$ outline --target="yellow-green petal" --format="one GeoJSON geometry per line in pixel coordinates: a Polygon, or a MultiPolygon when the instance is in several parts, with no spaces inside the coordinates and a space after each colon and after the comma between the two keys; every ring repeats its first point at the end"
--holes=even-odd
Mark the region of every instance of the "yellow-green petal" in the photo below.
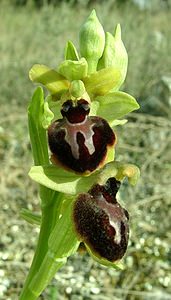
{"type": "Polygon", "coordinates": [[[85,58],[81,58],[81,59],[77,61],[67,60],[63,61],[60,65],[58,69],[58,72],[69,80],[71,81],[76,80],[81,80],[82,78],[87,76],[88,67],[87,60],[86,62],[85,58]]]}
{"type": "Polygon", "coordinates": [[[69,82],[61,75],[56,71],[53,69],[52,69],[45,65],[39,64],[34,64],[29,73],[29,76],[30,80],[34,82],[43,84],[48,90],[52,95],[59,95],[61,94],[69,88],[69,82]]]}

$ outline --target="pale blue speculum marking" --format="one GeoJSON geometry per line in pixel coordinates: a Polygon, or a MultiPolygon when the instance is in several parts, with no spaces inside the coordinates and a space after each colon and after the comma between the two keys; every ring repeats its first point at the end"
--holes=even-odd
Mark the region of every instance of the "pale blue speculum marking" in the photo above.
{"type": "Polygon", "coordinates": [[[60,128],[65,130],[65,141],[70,145],[72,154],[75,159],[79,159],[80,155],[79,146],[77,140],[77,133],[79,133],[79,132],[83,135],[85,139],[84,143],[90,155],[92,155],[95,151],[95,149],[93,141],[93,137],[94,133],[93,128],[92,130],[94,124],[93,123],[90,118],[86,116],[83,122],[77,123],[71,123],[66,119],[65,127],[60,128]]]}

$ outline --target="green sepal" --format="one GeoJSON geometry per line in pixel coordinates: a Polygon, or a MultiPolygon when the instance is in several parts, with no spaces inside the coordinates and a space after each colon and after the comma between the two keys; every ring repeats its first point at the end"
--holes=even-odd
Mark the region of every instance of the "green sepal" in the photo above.
{"type": "Polygon", "coordinates": [[[91,187],[94,183],[105,184],[109,177],[114,177],[118,180],[122,180],[127,176],[129,181],[132,185],[135,185],[140,175],[139,168],[131,164],[125,164],[115,161],[113,161],[108,163],[102,168],[92,173],[88,176],[80,176],[73,173],[65,170],[54,165],[44,166],[33,166],[30,171],[29,175],[32,179],[38,183],[43,185],[53,190],[64,193],[74,195],[83,192],[87,192],[91,187]]]}
{"type": "Polygon", "coordinates": [[[76,199],[72,197],[65,196],[64,200],[62,204],[60,213],[59,218],[51,234],[50,235],[48,242],[48,247],[50,251],[54,254],[56,260],[58,258],[68,257],[75,252],[78,248],[80,242],[78,240],[77,235],[73,227],[72,213],[73,209],[73,201],[76,199]]]}
{"type": "Polygon", "coordinates": [[[23,209],[25,208],[21,209],[20,214],[21,217],[29,223],[33,225],[37,225],[40,226],[41,222],[41,215],[37,213],[35,213],[27,209],[23,209]]]}
{"type": "Polygon", "coordinates": [[[87,62],[85,58],[82,58],[77,61],[70,60],[66,60],[64,61],[59,65],[58,72],[66,78],[71,81],[76,80],[81,80],[82,78],[87,76],[88,66],[87,62]]]}
{"type": "Polygon", "coordinates": [[[128,121],[129,120],[125,119],[120,120],[116,119],[110,122],[109,123],[110,127],[113,128],[116,126],[121,125],[121,126],[126,124],[128,121]]]}
{"type": "Polygon", "coordinates": [[[80,30],[79,38],[80,50],[81,55],[86,58],[86,59],[88,63],[88,73],[90,74],[96,71],[98,61],[102,55],[104,49],[105,41],[105,34],[103,28],[96,15],[96,14],[95,10],[93,10],[90,15],[82,26],[80,30]]]}
{"type": "Polygon", "coordinates": [[[108,260],[101,257],[97,254],[91,251],[92,250],[88,247],[89,246],[85,244],[87,250],[91,257],[100,264],[105,266],[108,267],[118,270],[123,270],[124,268],[124,267],[123,263],[119,262],[121,261],[115,262],[108,261],[108,260]]]}
{"type": "Polygon", "coordinates": [[[65,47],[65,60],[72,60],[74,61],[79,60],[79,57],[76,49],[74,45],[71,41],[68,41],[65,47]]]}
{"type": "Polygon", "coordinates": [[[45,101],[44,106],[44,112],[42,118],[42,125],[44,129],[47,129],[51,123],[54,118],[54,114],[53,113],[50,109],[47,101],[46,103],[45,101]]]}
{"type": "Polygon", "coordinates": [[[102,56],[98,64],[98,70],[108,67],[112,66],[120,70],[121,74],[120,80],[117,85],[112,89],[114,90],[118,90],[123,83],[125,79],[127,71],[128,63],[128,57],[127,52],[121,38],[121,28],[119,23],[116,28],[115,34],[114,37],[111,33],[107,32],[106,34],[106,38],[104,51],[102,56]]]}
{"type": "Polygon", "coordinates": [[[42,87],[38,87],[35,91],[33,95],[30,103],[28,109],[28,119],[29,131],[31,143],[32,151],[35,165],[48,164],[49,162],[49,157],[48,152],[47,141],[46,130],[43,128],[42,123],[42,119],[44,112],[44,95],[42,87]]]}
{"type": "Polygon", "coordinates": [[[91,97],[92,95],[92,98],[98,96],[102,96],[106,94],[116,86],[118,85],[118,82],[120,82],[121,74],[119,70],[114,67],[108,67],[92,74],[83,79],[83,80],[86,90],[90,96],[91,97]]]}
{"type": "Polygon", "coordinates": [[[97,114],[97,113],[99,106],[99,102],[95,100],[91,102],[90,111],[89,115],[92,116],[96,116],[97,114]]]}
{"type": "Polygon", "coordinates": [[[105,159],[104,164],[107,164],[114,161],[115,155],[115,147],[110,147],[107,152],[107,155],[105,159]]]}
{"type": "Polygon", "coordinates": [[[52,165],[48,166],[33,166],[29,172],[29,176],[35,181],[53,190],[55,190],[64,193],[74,195],[79,193],[88,191],[92,184],[96,182],[96,177],[97,177],[96,173],[92,173],[91,175],[87,176],[82,176],[76,175],[76,174],[65,170],[59,167],[53,166],[55,165],[52,165]]]}
{"type": "Polygon", "coordinates": [[[61,75],[55,70],[50,68],[45,65],[35,64],[31,69],[29,72],[29,76],[30,80],[34,82],[43,84],[48,90],[52,95],[59,96],[65,91],[69,88],[69,82],[61,75]]]}
{"type": "Polygon", "coordinates": [[[42,261],[40,267],[35,275],[32,279],[29,286],[32,292],[36,295],[40,295],[40,294],[51,280],[55,274],[66,262],[68,257],[77,251],[80,242],[78,240],[76,233],[73,228],[72,216],[73,204],[73,199],[66,197],[62,204],[61,213],[49,237],[48,242],[48,248],[47,252],[42,261]]]}
{"type": "Polygon", "coordinates": [[[114,39],[113,35],[111,33],[107,32],[105,34],[105,46],[103,54],[98,63],[98,70],[111,66],[113,66],[113,61],[115,57],[114,39]]]}
{"type": "Polygon", "coordinates": [[[75,98],[81,98],[85,92],[85,88],[84,83],[80,80],[75,80],[71,82],[70,89],[71,96],[75,98]]]}
{"type": "Polygon", "coordinates": [[[109,122],[111,122],[116,119],[122,117],[130,112],[139,108],[139,105],[135,99],[135,98],[128,94],[123,92],[113,92],[108,94],[104,96],[100,96],[96,97],[96,101],[98,101],[99,105],[97,111],[97,115],[104,118],[109,122]]]}

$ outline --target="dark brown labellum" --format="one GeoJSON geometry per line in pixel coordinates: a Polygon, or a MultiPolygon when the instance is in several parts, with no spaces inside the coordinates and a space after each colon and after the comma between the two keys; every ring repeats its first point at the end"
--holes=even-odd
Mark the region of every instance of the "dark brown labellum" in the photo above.
{"type": "Polygon", "coordinates": [[[129,232],[128,222],[129,218],[128,212],[118,203],[115,196],[119,188],[120,184],[115,178],[110,178],[103,187],[98,184],[94,185],[88,193],[80,194],[76,200],[74,206],[73,213],[74,225],[77,232],[80,238],[91,250],[96,255],[113,262],[118,260],[122,258],[126,251],[128,242],[129,232]]]}
{"type": "Polygon", "coordinates": [[[116,138],[112,130],[107,122],[103,119],[99,117],[93,116],[88,116],[90,109],[89,104],[85,99],[81,99],[75,104],[72,100],[68,100],[64,103],[62,107],[61,112],[63,119],[57,120],[51,124],[48,130],[48,136],[49,146],[52,153],[52,161],[57,164],[61,164],[61,165],[78,173],[91,172],[98,168],[104,161],[106,157],[108,148],[113,147],[115,142],[116,138]]]}

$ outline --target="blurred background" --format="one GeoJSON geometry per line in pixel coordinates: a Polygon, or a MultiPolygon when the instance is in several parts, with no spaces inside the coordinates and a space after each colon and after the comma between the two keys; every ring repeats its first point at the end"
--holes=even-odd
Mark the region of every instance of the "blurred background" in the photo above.
{"type": "Polygon", "coordinates": [[[122,160],[137,164],[141,170],[141,178],[136,187],[130,187],[126,182],[122,185],[121,194],[121,201],[130,213],[130,226],[131,230],[129,247],[124,259],[125,270],[117,271],[100,266],[90,258],[88,254],[80,252],[69,258],[66,266],[62,268],[40,299],[53,300],[63,300],[67,299],[76,300],[111,300],[156,300],[171,299],[171,145],[171,5],[171,0],[111,0],[107,1],[83,0],[62,1],[52,0],[0,0],[0,142],[0,159],[1,163],[0,174],[0,221],[1,227],[0,250],[0,300],[17,300],[19,292],[29,268],[35,247],[39,229],[26,223],[19,215],[21,208],[27,208],[36,212],[40,210],[37,194],[37,185],[28,178],[28,172],[32,164],[31,151],[29,141],[27,125],[27,107],[35,86],[29,81],[28,72],[34,63],[42,63],[55,68],[63,58],[63,49],[68,38],[78,45],[78,33],[80,26],[94,7],[98,16],[106,31],[113,32],[117,23],[121,23],[123,40],[127,49],[129,57],[129,65],[127,78],[122,90],[135,96],[142,107],[138,112],[130,114],[128,123],[122,127],[115,127],[118,138],[116,153],[117,160],[122,160]]]}

